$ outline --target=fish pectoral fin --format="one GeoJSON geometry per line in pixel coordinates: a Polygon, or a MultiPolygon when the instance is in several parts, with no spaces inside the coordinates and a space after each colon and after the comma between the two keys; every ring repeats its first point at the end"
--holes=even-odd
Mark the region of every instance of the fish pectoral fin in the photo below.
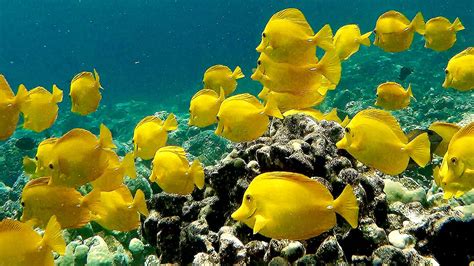
{"type": "Polygon", "coordinates": [[[255,215],[255,223],[253,229],[253,234],[257,234],[258,233],[264,228],[268,221],[268,220],[261,215],[255,215]]]}

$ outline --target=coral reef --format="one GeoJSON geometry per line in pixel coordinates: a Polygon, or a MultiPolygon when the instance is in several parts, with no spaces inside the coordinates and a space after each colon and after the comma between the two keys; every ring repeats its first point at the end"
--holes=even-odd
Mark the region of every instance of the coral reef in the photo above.
{"type": "Polygon", "coordinates": [[[471,216],[465,215],[448,202],[439,202],[437,197],[426,192],[420,185],[405,177],[387,177],[360,164],[346,152],[336,150],[335,143],[343,136],[343,129],[337,123],[324,121],[317,122],[306,116],[297,115],[287,117],[283,120],[274,120],[266,135],[253,142],[237,144],[232,151],[216,165],[205,168],[207,187],[202,191],[195,190],[191,196],[178,196],[163,192],[153,195],[148,204],[152,214],[143,222],[142,231],[144,239],[154,246],[161,263],[226,264],[265,263],[276,265],[292,263],[300,264],[323,263],[371,263],[378,265],[390,263],[435,265],[451,260],[454,253],[456,262],[466,264],[473,260],[474,251],[468,240],[473,238],[474,220],[471,216]],[[307,175],[323,183],[337,197],[347,183],[353,186],[360,205],[359,227],[354,230],[338,216],[338,224],[335,228],[316,237],[302,241],[276,240],[253,234],[250,228],[231,219],[230,215],[240,204],[244,192],[253,178],[260,173],[279,170],[292,171],[307,175]]]}

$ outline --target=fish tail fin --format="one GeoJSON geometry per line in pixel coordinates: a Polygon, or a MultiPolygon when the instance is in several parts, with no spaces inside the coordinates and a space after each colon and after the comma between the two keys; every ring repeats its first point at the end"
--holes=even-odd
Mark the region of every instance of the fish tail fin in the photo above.
{"type": "Polygon", "coordinates": [[[140,213],[146,216],[150,215],[149,214],[146,203],[145,196],[142,190],[138,189],[136,192],[135,197],[133,201],[132,206],[137,209],[140,213]]]}
{"type": "Polygon", "coordinates": [[[244,78],[245,76],[242,71],[240,67],[238,65],[232,73],[232,78],[236,80],[239,79],[244,78]]]}
{"type": "Polygon", "coordinates": [[[218,100],[219,102],[223,102],[225,99],[225,91],[223,87],[221,85],[219,92],[219,96],[218,100]]]}
{"type": "Polygon", "coordinates": [[[101,85],[100,82],[100,77],[98,73],[94,67],[94,73],[95,79],[97,83],[99,88],[104,89],[101,85]]]}
{"type": "Polygon", "coordinates": [[[358,225],[358,218],[359,208],[356,196],[355,195],[352,186],[348,184],[344,189],[337,199],[334,200],[333,205],[335,212],[339,214],[350,224],[352,228],[356,228],[358,225]]]}
{"type": "Polygon", "coordinates": [[[277,104],[273,97],[269,97],[264,108],[263,113],[267,114],[269,116],[275,117],[281,119],[283,119],[283,116],[280,110],[279,109],[277,104]]]}
{"type": "Polygon", "coordinates": [[[82,200],[81,204],[89,210],[93,212],[98,212],[98,210],[102,208],[101,203],[101,191],[96,189],[94,189],[86,195],[82,200]]]}
{"type": "Polygon", "coordinates": [[[178,123],[174,114],[172,113],[170,113],[166,119],[163,124],[163,128],[167,131],[172,131],[177,129],[178,127],[178,123]]]}
{"type": "Polygon", "coordinates": [[[137,177],[136,172],[134,157],[134,153],[133,152],[129,152],[131,153],[126,154],[123,159],[121,164],[125,174],[127,176],[134,179],[137,177]]]}
{"type": "Polygon", "coordinates": [[[60,255],[64,255],[65,254],[66,244],[62,234],[62,230],[61,226],[57,220],[56,216],[53,215],[50,219],[47,225],[41,242],[41,246],[46,246],[56,252],[60,255]]]}
{"type": "Polygon", "coordinates": [[[460,31],[465,29],[465,27],[464,27],[459,19],[460,18],[456,18],[452,25],[451,25],[450,29],[451,29],[455,31],[460,31]]]}
{"type": "Polygon", "coordinates": [[[309,41],[315,43],[315,45],[320,47],[325,51],[334,49],[333,40],[333,35],[332,30],[329,24],[325,24],[319,31],[319,32],[314,35],[309,41]]]}
{"type": "Polygon", "coordinates": [[[117,148],[115,144],[113,142],[112,134],[110,130],[103,124],[101,124],[100,127],[100,136],[99,138],[101,147],[107,149],[113,149],[117,148]]]}
{"type": "Polygon", "coordinates": [[[28,100],[29,96],[28,97],[28,92],[26,88],[23,84],[20,84],[18,88],[18,90],[14,100],[14,103],[18,106],[20,106],[28,100]]]}
{"type": "Polygon", "coordinates": [[[359,40],[359,43],[365,46],[370,46],[371,44],[370,40],[369,38],[372,33],[372,31],[370,32],[368,32],[360,36],[358,40],[359,40]]]}
{"type": "Polygon", "coordinates": [[[192,178],[195,185],[200,189],[202,189],[204,186],[204,180],[205,174],[204,176],[204,171],[200,162],[198,159],[195,159],[192,163],[190,167],[189,172],[192,178]]]}
{"type": "Polygon", "coordinates": [[[339,83],[341,76],[341,63],[338,55],[336,51],[334,50],[330,50],[332,51],[326,51],[320,62],[317,63],[317,64],[310,68],[310,71],[318,71],[332,83],[337,85],[339,83]]]}
{"type": "Polygon", "coordinates": [[[410,25],[410,26],[414,28],[415,31],[421,35],[424,35],[425,33],[425,24],[423,16],[421,12],[418,12],[412,21],[410,25]]]}
{"type": "Polygon", "coordinates": [[[406,92],[408,96],[412,98],[416,101],[416,97],[415,99],[411,86],[411,84],[409,84],[409,85],[406,92]]]}
{"type": "Polygon", "coordinates": [[[58,88],[56,84],[53,84],[53,90],[52,95],[53,93],[53,98],[52,98],[54,103],[57,103],[62,102],[63,98],[63,92],[62,90],[58,88]]]}
{"type": "Polygon", "coordinates": [[[426,166],[427,165],[431,158],[430,151],[430,143],[429,138],[427,133],[423,133],[418,136],[406,145],[406,150],[408,154],[418,165],[422,167],[426,166]]]}

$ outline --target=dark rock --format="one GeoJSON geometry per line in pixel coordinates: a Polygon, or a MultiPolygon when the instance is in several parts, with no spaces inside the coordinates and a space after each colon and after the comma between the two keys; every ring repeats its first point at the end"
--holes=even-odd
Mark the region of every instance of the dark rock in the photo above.
{"type": "Polygon", "coordinates": [[[467,265],[469,262],[474,261],[474,247],[473,243],[474,235],[474,218],[462,219],[458,217],[444,217],[436,222],[433,229],[430,233],[428,239],[432,248],[433,254],[438,262],[442,265],[467,265]]]}
{"type": "Polygon", "coordinates": [[[316,252],[315,257],[316,261],[318,261],[318,263],[329,264],[333,264],[340,265],[346,263],[344,256],[344,253],[336,238],[333,236],[329,236],[329,237],[325,239],[316,252]]]}
{"type": "Polygon", "coordinates": [[[348,234],[342,237],[342,238],[339,242],[343,249],[347,257],[352,257],[352,255],[371,255],[372,251],[376,248],[380,246],[388,243],[387,235],[384,230],[380,228],[370,219],[366,219],[359,222],[359,227],[355,229],[350,230],[348,234]]]}
{"type": "Polygon", "coordinates": [[[171,194],[164,192],[153,195],[149,202],[149,208],[155,210],[159,212],[161,216],[165,217],[166,216],[178,216],[182,214],[182,210],[184,203],[191,197],[187,196],[184,196],[176,194],[171,194]]]}
{"type": "Polygon", "coordinates": [[[317,261],[315,257],[315,255],[311,254],[307,255],[305,255],[296,261],[295,263],[297,266],[312,265],[317,265],[317,261]]]}
{"type": "Polygon", "coordinates": [[[244,244],[236,237],[232,234],[227,232],[220,235],[219,244],[219,248],[220,264],[231,264],[244,263],[246,256],[246,250],[244,244]]]}
{"type": "Polygon", "coordinates": [[[194,260],[194,254],[202,252],[211,253],[215,252],[212,242],[208,240],[207,236],[209,233],[209,228],[205,220],[197,220],[184,227],[181,231],[180,238],[181,262],[185,264],[190,263],[194,260]]]}
{"type": "Polygon", "coordinates": [[[247,256],[248,258],[247,263],[252,264],[264,264],[264,256],[266,251],[268,247],[268,243],[264,241],[255,240],[248,242],[245,246],[245,248],[247,252],[247,256]]]}
{"type": "Polygon", "coordinates": [[[304,255],[305,255],[305,249],[302,243],[297,241],[296,241],[289,243],[286,247],[282,249],[281,254],[281,256],[285,258],[287,261],[292,262],[296,261],[298,259],[304,255]]]}
{"type": "Polygon", "coordinates": [[[270,266],[284,266],[288,265],[289,266],[290,264],[287,260],[281,257],[277,256],[278,257],[273,257],[268,264],[270,266]]]}
{"type": "Polygon", "coordinates": [[[146,241],[150,243],[151,245],[155,246],[157,243],[158,223],[161,217],[158,212],[154,211],[156,210],[151,210],[148,217],[147,217],[143,223],[142,228],[142,234],[146,241]]]}
{"type": "Polygon", "coordinates": [[[390,245],[386,245],[378,248],[374,251],[372,255],[373,261],[372,260],[373,265],[410,265],[408,259],[401,249],[395,247],[390,245]]]}
{"type": "Polygon", "coordinates": [[[171,217],[167,217],[160,219],[157,225],[157,251],[158,255],[161,255],[161,263],[176,263],[180,262],[180,240],[178,236],[180,235],[180,228],[181,220],[179,216],[173,216],[171,217]]]}

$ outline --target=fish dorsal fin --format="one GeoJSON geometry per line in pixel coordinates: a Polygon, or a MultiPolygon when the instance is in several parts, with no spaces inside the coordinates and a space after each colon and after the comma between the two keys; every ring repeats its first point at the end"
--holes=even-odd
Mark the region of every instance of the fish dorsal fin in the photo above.
{"type": "Polygon", "coordinates": [[[151,122],[158,123],[160,125],[164,124],[163,123],[163,121],[159,118],[155,116],[148,116],[144,118],[137,124],[137,128],[138,127],[146,123],[151,122]]]}
{"type": "Polygon", "coordinates": [[[248,93],[243,93],[245,94],[240,94],[230,97],[225,100],[226,102],[237,101],[235,100],[243,101],[247,102],[253,105],[258,108],[262,108],[263,107],[259,100],[252,95],[248,93]]]}
{"type": "Polygon", "coordinates": [[[52,144],[56,143],[58,140],[58,138],[48,138],[50,139],[46,139],[42,141],[39,145],[43,145],[52,144]]]}
{"type": "Polygon", "coordinates": [[[200,96],[204,95],[213,96],[217,98],[219,98],[219,95],[213,90],[207,89],[203,89],[199,91],[192,97],[192,100],[200,96]]]}
{"type": "Polygon", "coordinates": [[[439,17],[432,18],[426,23],[431,22],[429,23],[436,22],[448,22],[446,23],[451,24],[449,20],[447,18],[439,16],[439,17]]]}
{"type": "Polygon", "coordinates": [[[24,188],[24,189],[31,188],[37,186],[43,186],[48,185],[49,181],[50,181],[50,177],[42,177],[34,179],[33,179],[26,184],[24,188]]]}
{"type": "Polygon", "coordinates": [[[27,224],[14,220],[8,219],[6,219],[0,222],[0,232],[9,232],[13,231],[17,232],[25,230],[33,230],[27,224]]]}
{"type": "Polygon", "coordinates": [[[455,134],[451,140],[451,142],[453,142],[458,139],[464,137],[474,137],[474,122],[471,122],[471,123],[467,125],[462,128],[455,134]]]}
{"type": "Polygon", "coordinates": [[[430,130],[434,130],[438,128],[448,128],[454,130],[459,130],[462,128],[459,125],[451,123],[445,122],[433,122],[429,127],[430,130]]]}
{"type": "Polygon", "coordinates": [[[84,129],[78,128],[74,128],[76,129],[73,129],[68,132],[60,138],[58,139],[56,143],[58,144],[68,140],[72,138],[89,138],[88,141],[90,138],[90,141],[98,141],[97,137],[95,135],[88,131],[84,129]]]}
{"type": "Polygon", "coordinates": [[[302,174],[290,172],[278,171],[276,172],[271,172],[262,174],[258,176],[258,179],[283,179],[295,181],[300,182],[315,182],[315,180],[313,180],[306,176],[302,174]]]}
{"type": "Polygon", "coordinates": [[[300,26],[301,26],[307,31],[308,35],[314,35],[314,32],[311,27],[308,23],[304,15],[299,9],[293,8],[289,8],[280,11],[273,15],[270,19],[270,21],[279,20],[287,20],[300,26]]]}
{"type": "Polygon", "coordinates": [[[403,131],[402,130],[397,120],[388,112],[383,110],[374,109],[370,109],[368,110],[364,110],[355,115],[358,117],[363,117],[376,120],[388,126],[401,141],[405,143],[407,142],[407,138],[403,131]]]}
{"type": "Polygon", "coordinates": [[[181,147],[177,146],[166,146],[159,149],[159,152],[169,152],[174,154],[178,156],[183,162],[187,162],[186,154],[185,150],[181,147]]]}
{"type": "Polygon", "coordinates": [[[30,96],[31,95],[34,94],[51,95],[51,93],[46,89],[43,87],[39,86],[29,91],[30,96]]]}
{"type": "Polygon", "coordinates": [[[71,83],[72,83],[81,78],[82,78],[91,79],[89,80],[95,81],[95,79],[93,73],[89,72],[82,72],[78,74],[72,79],[71,83]]]}
{"type": "Polygon", "coordinates": [[[392,10],[383,14],[380,18],[392,18],[397,19],[408,25],[410,24],[410,22],[404,15],[397,11],[393,10],[392,10]]]}
{"type": "Polygon", "coordinates": [[[457,58],[469,55],[474,55],[474,47],[468,47],[468,48],[454,56],[451,60],[457,58]]]}
{"type": "Polygon", "coordinates": [[[123,184],[117,189],[113,191],[120,196],[126,203],[131,203],[133,202],[133,198],[130,191],[126,185],[123,184]]]}
{"type": "Polygon", "coordinates": [[[229,67],[228,67],[224,65],[215,65],[210,67],[204,72],[206,73],[214,71],[223,70],[230,70],[228,71],[232,72],[229,67]]]}
{"type": "Polygon", "coordinates": [[[0,74],[0,100],[2,100],[5,98],[13,98],[14,96],[14,94],[10,86],[4,76],[0,74]]]}

